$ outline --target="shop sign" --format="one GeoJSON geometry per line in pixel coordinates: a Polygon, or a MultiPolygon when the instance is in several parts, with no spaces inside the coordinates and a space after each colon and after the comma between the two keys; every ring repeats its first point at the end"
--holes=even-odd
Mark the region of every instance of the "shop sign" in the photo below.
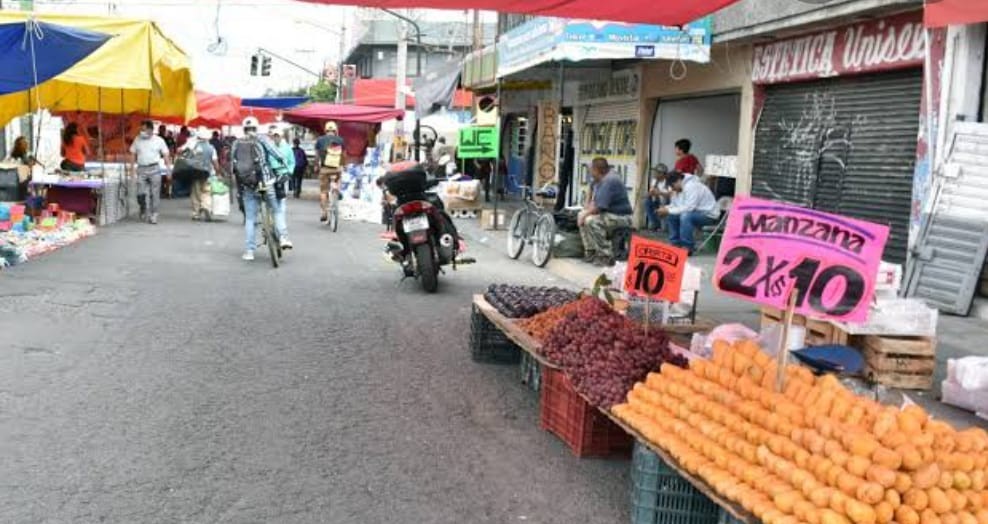
{"type": "Polygon", "coordinates": [[[637,141],[638,121],[632,119],[624,120],[586,123],[582,125],[579,141],[579,180],[586,185],[590,183],[590,163],[594,157],[603,157],[607,159],[612,168],[611,172],[617,174],[623,181],[631,196],[633,195],[638,180],[637,151],[637,141]]]}
{"type": "Polygon", "coordinates": [[[536,175],[536,187],[540,188],[548,184],[556,182],[558,139],[558,133],[559,101],[543,101],[538,104],[538,109],[536,175]]]}
{"type": "Polygon", "coordinates": [[[687,250],[635,235],[631,239],[624,285],[624,290],[628,295],[656,300],[663,300],[675,303],[679,301],[688,255],[687,250]]]}
{"type": "Polygon", "coordinates": [[[637,100],[639,96],[640,79],[637,71],[628,73],[617,73],[608,80],[582,83],[578,86],[577,103],[579,105],[637,100]]]}
{"type": "Polygon", "coordinates": [[[712,37],[712,17],[705,17],[680,27],[676,27],[589,20],[567,20],[555,18],[540,17],[531,20],[502,35],[497,45],[498,53],[497,77],[503,77],[543,63],[555,61],[564,61],[638,59],[676,59],[704,63],[709,62],[712,37]]]}
{"type": "Polygon", "coordinates": [[[485,158],[496,158],[497,156],[499,141],[499,128],[494,126],[489,127],[475,126],[460,128],[457,152],[457,156],[464,159],[485,158]]]}
{"type": "Polygon", "coordinates": [[[920,11],[866,22],[755,46],[753,52],[752,82],[758,84],[786,82],[919,66],[923,64],[925,49],[924,30],[920,11]]]}
{"type": "Polygon", "coordinates": [[[881,257],[890,230],[886,226],[782,203],[754,198],[736,197],[728,218],[714,273],[714,285],[720,291],[749,301],[786,310],[791,293],[795,295],[795,312],[806,316],[861,323],[867,321],[870,302],[874,293],[881,257]]]}

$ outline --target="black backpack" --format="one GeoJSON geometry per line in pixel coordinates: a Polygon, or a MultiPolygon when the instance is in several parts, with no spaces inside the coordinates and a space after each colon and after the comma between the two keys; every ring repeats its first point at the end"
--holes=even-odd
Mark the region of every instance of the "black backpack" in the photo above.
{"type": "Polygon", "coordinates": [[[257,140],[248,138],[235,141],[232,147],[230,155],[232,162],[233,172],[239,186],[249,188],[256,188],[264,177],[264,154],[260,144],[257,140]]]}

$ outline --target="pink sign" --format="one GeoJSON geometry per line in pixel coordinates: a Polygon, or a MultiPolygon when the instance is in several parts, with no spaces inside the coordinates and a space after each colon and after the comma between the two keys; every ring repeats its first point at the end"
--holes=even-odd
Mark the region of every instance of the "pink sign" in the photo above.
{"type": "Polygon", "coordinates": [[[727,222],[714,273],[714,285],[722,292],[761,304],[785,310],[791,293],[796,293],[796,312],[806,316],[853,322],[866,322],[879,266],[890,229],[886,226],[787,204],[754,198],[738,197],[734,202],[727,222]]]}

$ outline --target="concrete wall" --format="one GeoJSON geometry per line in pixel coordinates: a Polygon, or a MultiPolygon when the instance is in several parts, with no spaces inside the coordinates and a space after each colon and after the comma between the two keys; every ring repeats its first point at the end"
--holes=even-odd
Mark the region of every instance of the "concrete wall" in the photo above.
{"type": "MultiPolygon", "coordinates": [[[[737,138],[738,171],[737,194],[746,194],[750,191],[751,181],[752,132],[754,92],[750,79],[751,69],[751,46],[747,44],[719,44],[713,46],[709,64],[677,63],[666,61],[645,62],[642,71],[642,88],[638,147],[639,155],[639,172],[641,177],[647,176],[653,119],[660,99],[725,93],[740,93],[740,107],[737,138]]],[[[637,186],[640,192],[634,196],[639,200],[643,199],[642,188],[647,187],[643,177],[637,186]]]]}
{"type": "Polygon", "coordinates": [[[715,41],[720,42],[773,33],[777,36],[787,32],[797,31],[806,26],[838,19],[845,23],[850,21],[845,17],[866,14],[873,11],[890,11],[922,8],[922,0],[742,0],[714,14],[714,29],[715,41]]]}

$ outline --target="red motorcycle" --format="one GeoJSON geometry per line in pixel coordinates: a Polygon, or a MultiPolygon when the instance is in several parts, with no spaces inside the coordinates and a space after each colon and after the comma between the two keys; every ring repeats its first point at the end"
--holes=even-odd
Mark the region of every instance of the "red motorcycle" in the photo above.
{"type": "Polygon", "coordinates": [[[422,165],[414,162],[403,162],[394,165],[379,181],[397,201],[392,220],[393,230],[396,240],[388,243],[387,250],[393,260],[401,265],[405,278],[412,277],[419,279],[425,292],[433,293],[438,289],[438,276],[444,266],[451,265],[454,271],[458,265],[473,263],[473,259],[459,257],[463,246],[452,220],[445,211],[443,202],[431,189],[438,185],[439,180],[430,178],[422,165]]]}

